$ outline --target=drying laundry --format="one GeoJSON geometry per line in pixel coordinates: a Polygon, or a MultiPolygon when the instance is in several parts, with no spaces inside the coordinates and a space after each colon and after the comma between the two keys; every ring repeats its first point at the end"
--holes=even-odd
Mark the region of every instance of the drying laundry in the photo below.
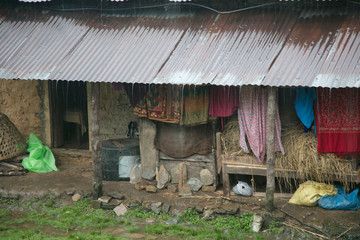
{"type": "Polygon", "coordinates": [[[360,152],[360,89],[350,89],[346,88],[338,89],[319,88],[317,91],[317,100],[315,106],[315,115],[318,144],[318,152],[323,153],[348,154],[354,153],[359,154],[360,152]]]}
{"type": "Polygon", "coordinates": [[[201,124],[208,122],[209,104],[209,91],[207,86],[187,86],[165,85],[151,85],[146,97],[137,104],[134,108],[134,113],[141,117],[145,117],[154,120],[171,123],[178,123],[181,125],[189,126],[201,124]]]}
{"type": "MultiPolygon", "coordinates": [[[[267,121],[267,114],[268,92],[266,88],[255,87],[251,86],[241,87],[239,102],[238,115],[238,119],[240,131],[240,146],[245,152],[249,152],[246,141],[246,137],[252,151],[259,161],[263,162],[266,152],[267,121]]],[[[281,127],[278,107],[276,104],[275,129],[275,151],[281,151],[284,155],[284,150],[281,141],[281,127]]]]}
{"type": "Polygon", "coordinates": [[[227,117],[232,115],[237,109],[239,105],[239,89],[238,87],[228,86],[211,86],[210,91],[210,96],[209,115],[216,117],[227,117]]]}
{"type": "Polygon", "coordinates": [[[297,88],[295,89],[296,93],[296,98],[294,102],[295,108],[297,115],[303,124],[307,129],[309,129],[313,123],[314,119],[314,114],[313,105],[314,101],[316,98],[316,92],[315,88],[297,88]]]}
{"type": "Polygon", "coordinates": [[[180,123],[180,87],[173,85],[151,85],[149,90],[145,98],[140,101],[134,108],[134,113],[141,117],[146,117],[150,119],[164,122],[175,123],[180,123]]]}

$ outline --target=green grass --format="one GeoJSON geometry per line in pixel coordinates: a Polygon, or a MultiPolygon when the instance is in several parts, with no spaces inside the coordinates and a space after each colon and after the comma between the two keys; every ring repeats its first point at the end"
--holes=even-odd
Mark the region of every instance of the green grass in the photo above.
{"type": "Polygon", "coordinates": [[[139,230],[139,227],[134,226],[130,226],[126,228],[125,229],[125,230],[131,233],[135,233],[139,232],[140,228],[139,230]]]}
{"type": "MultiPolygon", "coordinates": [[[[217,217],[213,219],[204,219],[194,210],[186,210],[181,216],[177,217],[178,224],[170,225],[165,224],[166,220],[176,217],[170,214],[156,214],[141,207],[134,209],[129,209],[125,215],[120,218],[116,217],[114,212],[91,208],[90,199],[85,199],[75,202],[73,206],[62,206],[57,203],[58,199],[50,195],[48,198],[39,199],[35,198],[19,203],[19,200],[8,200],[0,199],[0,206],[6,206],[6,203],[12,209],[19,207],[25,209],[16,217],[11,217],[11,210],[0,208],[0,239],[91,239],[125,239],[123,238],[116,238],[113,234],[107,233],[102,235],[101,230],[105,228],[115,228],[120,227],[125,229],[129,233],[139,233],[159,235],[167,235],[176,236],[185,239],[248,239],[251,235],[253,239],[262,239],[262,236],[251,232],[253,214],[244,214],[238,217],[233,216],[217,217]],[[148,218],[155,218],[158,222],[151,224],[146,224],[143,230],[130,222],[135,219],[143,221],[148,218]]],[[[279,228],[274,225],[272,228],[275,230],[279,228]]]]}
{"type": "Polygon", "coordinates": [[[145,220],[149,218],[154,218],[161,221],[165,221],[169,219],[171,216],[167,214],[162,214],[164,213],[157,214],[151,211],[149,211],[141,207],[137,207],[137,208],[129,210],[124,214],[124,217],[134,219],[145,220]]]}

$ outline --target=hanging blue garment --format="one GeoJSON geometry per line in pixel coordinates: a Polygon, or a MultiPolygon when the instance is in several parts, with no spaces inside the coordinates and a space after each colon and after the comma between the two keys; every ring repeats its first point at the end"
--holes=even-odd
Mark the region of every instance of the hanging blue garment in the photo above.
{"type": "Polygon", "coordinates": [[[316,98],[316,92],[315,88],[297,88],[295,89],[296,93],[296,98],[294,103],[295,105],[296,112],[299,118],[306,128],[310,128],[314,120],[314,118],[313,103],[316,98]]]}

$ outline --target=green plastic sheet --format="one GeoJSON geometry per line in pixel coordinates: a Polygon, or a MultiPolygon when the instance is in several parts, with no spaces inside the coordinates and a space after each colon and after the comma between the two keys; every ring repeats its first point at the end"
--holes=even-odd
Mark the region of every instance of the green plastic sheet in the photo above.
{"type": "Polygon", "coordinates": [[[43,145],[40,139],[33,133],[31,133],[27,142],[28,146],[27,150],[29,153],[29,157],[25,157],[22,162],[23,167],[28,170],[32,172],[43,173],[54,171],[59,171],[55,164],[55,159],[51,151],[48,147],[43,145]]]}

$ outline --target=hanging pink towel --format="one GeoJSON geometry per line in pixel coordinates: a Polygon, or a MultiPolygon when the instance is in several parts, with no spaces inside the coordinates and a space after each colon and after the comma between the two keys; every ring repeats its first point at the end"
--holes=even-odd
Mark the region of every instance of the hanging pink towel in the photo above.
{"type": "MultiPolygon", "coordinates": [[[[266,88],[255,87],[251,86],[241,87],[241,90],[239,99],[238,118],[240,133],[240,147],[246,152],[250,152],[247,146],[245,137],[247,137],[250,148],[259,161],[263,162],[265,157],[266,151],[267,118],[267,110],[268,92],[266,88]]],[[[281,151],[284,155],[284,150],[281,141],[281,126],[278,107],[276,104],[275,129],[275,151],[281,151]]]]}

